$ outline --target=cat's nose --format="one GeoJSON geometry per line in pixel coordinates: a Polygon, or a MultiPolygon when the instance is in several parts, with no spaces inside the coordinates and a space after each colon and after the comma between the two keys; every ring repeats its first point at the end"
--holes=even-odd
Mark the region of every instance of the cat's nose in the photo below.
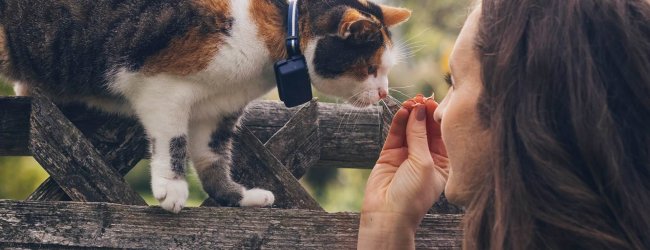
{"type": "Polygon", "coordinates": [[[387,97],[388,95],[387,91],[385,89],[381,88],[380,88],[379,87],[378,92],[380,99],[383,99],[387,97]]]}

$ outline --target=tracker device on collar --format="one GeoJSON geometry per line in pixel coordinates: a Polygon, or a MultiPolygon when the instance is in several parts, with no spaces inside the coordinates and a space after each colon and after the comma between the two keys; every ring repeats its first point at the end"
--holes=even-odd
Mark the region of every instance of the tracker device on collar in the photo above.
{"type": "Polygon", "coordinates": [[[299,27],[299,12],[297,4],[297,0],[289,0],[288,16],[287,21],[287,34],[286,43],[288,59],[280,61],[275,64],[275,73],[280,99],[284,102],[287,107],[294,107],[306,103],[313,99],[309,74],[306,60],[300,50],[299,27]]]}

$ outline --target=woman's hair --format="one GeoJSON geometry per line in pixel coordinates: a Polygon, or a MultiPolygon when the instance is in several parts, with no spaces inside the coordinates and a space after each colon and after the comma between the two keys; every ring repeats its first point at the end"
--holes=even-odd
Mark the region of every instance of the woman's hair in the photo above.
{"type": "Polygon", "coordinates": [[[487,185],[482,185],[467,208],[464,247],[468,249],[650,249],[650,2],[646,0],[482,0],[482,12],[476,44],[482,68],[483,92],[478,105],[481,120],[492,133],[495,151],[485,176],[487,185]]]}

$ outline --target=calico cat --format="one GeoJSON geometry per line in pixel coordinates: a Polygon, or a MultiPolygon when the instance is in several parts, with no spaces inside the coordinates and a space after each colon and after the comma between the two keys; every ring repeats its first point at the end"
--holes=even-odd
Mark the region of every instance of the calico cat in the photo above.
{"type": "MultiPolygon", "coordinates": [[[[174,212],[182,210],[188,196],[188,187],[185,177],[187,156],[193,161],[205,191],[213,198],[224,205],[241,206],[270,206],[274,201],[273,193],[260,189],[248,189],[233,181],[230,175],[231,155],[231,138],[245,105],[275,88],[274,82],[263,79],[264,72],[272,72],[274,62],[286,58],[285,41],[288,3],[284,0],[2,0],[0,4],[0,73],[13,82],[17,95],[29,95],[30,89],[37,88],[58,103],[79,102],[110,112],[135,116],[140,120],[150,138],[152,158],[151,162],[152,192],[164,209],[174,212]]],[[[323,93],[348,99],[360,106],[374,104],[387,95],[389,69],[394,62],[395,53],[388,28],[406,21],[410,16],[410,10],[380,5],[364,0],[300,0],[298,5],[301,15],[299,20],[302,50],[307,59],[312,84],[323,93]]]]}

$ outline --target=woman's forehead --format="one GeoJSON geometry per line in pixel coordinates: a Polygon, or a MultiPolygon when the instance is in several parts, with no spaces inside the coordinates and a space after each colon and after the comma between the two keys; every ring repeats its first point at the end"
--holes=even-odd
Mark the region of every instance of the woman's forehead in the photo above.
{"type": "Polygon", "coordinates": [[[454,67],[461,67],[465,65],[469,66],[472,61],[477,61],[478,59],[476,51],[475,46],[476,37],[478,33],[478,26],[480,19],[480,8],[475,8],[470,14],[467,19],[457,39],[450,57],[450,65],[452,72],[454,67]]]}

